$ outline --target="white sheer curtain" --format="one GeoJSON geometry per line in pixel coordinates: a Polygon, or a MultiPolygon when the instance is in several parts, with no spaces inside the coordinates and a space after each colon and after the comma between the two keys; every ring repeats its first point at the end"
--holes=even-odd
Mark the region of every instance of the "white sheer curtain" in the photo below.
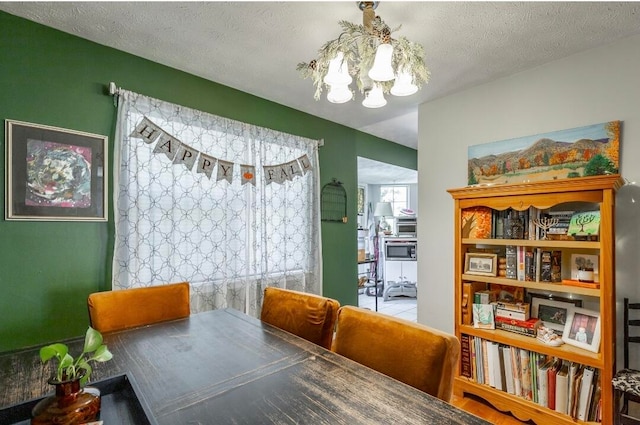
{"type": "Polygon", "coordinates": [[[192,313],[213,309],[231,307],[255,316],[259,314],[264,286],[275,286],[320,294],[322,278],[319,209],[319,174],[316,141],[242,123],[119,89],[114,164],[114,208],[116,235],[113,268],[113,290],[188,281],[191,285],[192,313]],[[145,117],[180,142],[202,153],[234,164],[233,181],[217,180],[217,164],[210,179],[205,173],[196,173],[197,162],[191,170],[182,164],[174,164],[164,153],[154,153],[155,142],[148,143],[130,135],[145,117]],[[286,163],[307,155],[312,170],[282,183],[266,183],[263,167],[286,163]],[[240,164],[255,165],[255,184],[241,184],[240,164]]]}

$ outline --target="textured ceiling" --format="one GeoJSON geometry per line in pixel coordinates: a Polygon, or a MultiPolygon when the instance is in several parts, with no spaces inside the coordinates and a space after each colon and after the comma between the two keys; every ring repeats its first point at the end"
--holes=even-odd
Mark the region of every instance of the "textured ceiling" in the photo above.
{"type": "Polygon", "coordinates": [[[298,62],[311,60],[324,42],[339,35],[339,19],[360,23],[363,17],[355,2],[1,2],[0,9],[43,24],[258,96],[417,149],[418,104],[623,38],[640,32],[640,3],[624,2],[381,2],[376,11],[392,28],[403,25],[397,33],[424,45],[431,82],[415,95],[404,98],[388,96],[388,106],[374,110],[362,107],[360,94],[355,101],[339,105],[313,99],[314,88],[311,81],[301,79],[295,69],[298,62]]]}

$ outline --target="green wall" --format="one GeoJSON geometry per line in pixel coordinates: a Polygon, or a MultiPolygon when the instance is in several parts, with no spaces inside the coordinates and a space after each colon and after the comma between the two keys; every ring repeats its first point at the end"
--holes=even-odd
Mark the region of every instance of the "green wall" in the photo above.
{"type": "MultiPolygon", "coordinates": [[[[325,145],[319,150],[321,186],[335,178],[343,182],[348,194],[348,223],[322,223],[324,295],[338,299],[343,304],[357,304],[356,275],[356,222],[357,154],[416,169],[416,151],[251,95],[4,13],[0,11],[0,117],[107,135],[112,156],[116,108],[106,89],[110,80],[129,90],[233,119],[314,139],[324,139],[325,145]]],[[[110,289],[113,240],[113,211],[109,209],[109,223],[0,221],[0,352],[82,335],[88,325],[86,298],[90,292],[110,289]]],[[[110,203],[112,191],[112,179],[110,175],[110,203]]],[[[0,163],[4,177],[4,158],[0,163]]],[[[309,82],[309,96],[314,90],[309,82]]]]}

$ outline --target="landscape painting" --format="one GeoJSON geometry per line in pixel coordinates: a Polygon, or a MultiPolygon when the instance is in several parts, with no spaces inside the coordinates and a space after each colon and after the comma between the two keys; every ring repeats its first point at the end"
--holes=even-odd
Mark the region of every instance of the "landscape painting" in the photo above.
{"type": "Polygon", "coordinates": [[[611,121],[609,122],[530,136],[471,146],[468,149],[468,185],[514,183],[573,178],[610,174],[617,174],[619,170],[619,158],[621,121],[611,121]]]}

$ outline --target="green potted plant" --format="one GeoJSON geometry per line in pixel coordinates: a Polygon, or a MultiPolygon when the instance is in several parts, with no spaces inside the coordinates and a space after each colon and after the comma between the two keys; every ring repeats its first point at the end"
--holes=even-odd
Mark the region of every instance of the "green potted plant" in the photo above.
{"type": "Polygon", "coordinates": [[[43,364],[53,359],[57,359],[57,365],[54,376],[50,378],[48,383],[55,386],[55,395],[44,398],[33,408],[31,424],[37,425],[59,423],[70,424],[82,424],[93,421],[97,418],[100,410],[100,391],[96,388],[85,386],[89,379],[92,372],[91,361],[104,362],[112,359],[112,354],[103,343],[102,334],[89,326],[85,335],[83,351],[75,358],[71,356],[67,345],[60,343],[56,343],[42,347],[39,354],[43,364]]]}

